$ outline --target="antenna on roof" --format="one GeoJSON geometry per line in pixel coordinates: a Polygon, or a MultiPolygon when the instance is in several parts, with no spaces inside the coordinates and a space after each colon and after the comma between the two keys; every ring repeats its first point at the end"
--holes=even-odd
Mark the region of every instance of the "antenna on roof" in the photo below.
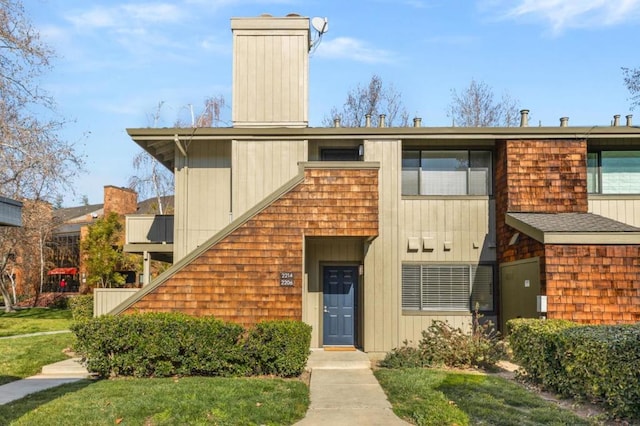
{"type": "Polygon", "coordinates": [[[310,46],[310,50],[314,51],[320,43],[323,35],[325,33],[328,31],[328,19],[320,17],[314,17],[311,21],[311,26],[317,33],[314,39],[311,40],[310,46]]]}

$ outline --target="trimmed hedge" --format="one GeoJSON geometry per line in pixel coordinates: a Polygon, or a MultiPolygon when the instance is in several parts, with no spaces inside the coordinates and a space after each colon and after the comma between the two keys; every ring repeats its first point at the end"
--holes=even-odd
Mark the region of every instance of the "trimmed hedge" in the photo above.
{"type": "Polygon", "coordinates": [[[123,376],[146,377],[163,377],[176,375],[223,376],[243,376],[253,374],[275,374],[281,376],[295,376],[303,371],[309,353],[310,327],[300,322],[282,321],[261,323],[248,333],[240,325],[226,322],[210,317],[193,317],[178,313],[146,313],[117,316],[104,316],[73,324],[72,329],[77,337],[76,351],[82,355],[89,370],[103,377],[123,376]]]}
{"type": "Polygon", "coordinates": [[[74,296],[68,299],[68,304],[71,310],[73,321],[80,321],[88,319],[93,318],[93,302],[94,300],[93,295],[77,295],[79,296],[74,296]]]}
{"type": "Polygon", "coordinates": [[[311,326],[298,321],[285,321],[272,321],[259,323],[249,331],[246,343],[246,350],[252,365],[252,370],[256,374],[274,375],[284,377],[292,377],[301,374],[306,364],[308,358],[311,335],[311,326]]]}
{"type": "Polygon", "coordinates": [[[640,325],[592,326],[580,325],[566,321],[548,320],[517,319],[507,322],[510,329],[509,340],[516,360],[534,381],[563,395],[588,399],[600,403],[610,410],[613,415],[640,419],[640,325]]]}

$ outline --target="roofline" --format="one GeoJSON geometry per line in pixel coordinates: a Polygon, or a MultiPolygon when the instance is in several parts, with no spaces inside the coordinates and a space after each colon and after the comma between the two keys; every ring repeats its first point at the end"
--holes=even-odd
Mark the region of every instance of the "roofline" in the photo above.
{"type": "Polygon", "coordinates": [[[370,139],[447,139],[490,139],[565,138],[583,139],[624,137],[635,136],[640,138],[640,126],[600,126],[578,127],[556,127],[387,127],[383,128],[375,127],[303,127],[299,128],[287,127],[208,127],[186,128],[127,128],[127,132],[135,141],[154,140],[195,140],[204,139],[208,140],[281,139],[331,139],[335,138],[370,139]]]}
{"type": "Polygon", "coordinates": [[[544,231],[534,227],[508,214],[505,215],[505,223],[518,231],[523,233],[543,244],[566,244],[589,245],[635,245],[640,244],[640,232],[629,231],[613,232],[572,232],[544,231]]]}

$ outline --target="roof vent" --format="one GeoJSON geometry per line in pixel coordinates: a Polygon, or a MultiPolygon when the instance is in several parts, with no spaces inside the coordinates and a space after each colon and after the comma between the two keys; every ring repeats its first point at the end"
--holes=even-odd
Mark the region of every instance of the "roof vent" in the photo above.
{"type": "Polygon", "coordinates": [[[631,127],[632,125],[632,120],[633,116],[634,115],[630,114],[626,116],[626,125],[627,127],[631,127]]]}
{"type": "Polygon", "coordinates": [[[379,116],[379,120],[378,127],[382,128],[385,127],[386,127],[385,121],[386,115],[384,114],[380,114],[379,116]]]}
{"type": "Polygon", "coordinates": [[[568,127],[568,123],[569,117],[561,117],[560,120],[560,127],[568,127]]]}
{"type": "Polygon", "coordinates": [[[520,127],[528,127],[528,118],[529,110],[525,109],[524,109],[520,111],[521,116],[520,127]]]}
{"type": "Polygon", "coordinates": [[[422,123],[422,119],[420,117],[416,117],[413,119],[414,127],[421,127],[422,123]]]}
{"type": "Polygon", "coordinates": [[[619,126],[620,119],[620,115],[619,114],[615,114],[614,117],[613,121],[612,126],[616,127],[619,126]]]}

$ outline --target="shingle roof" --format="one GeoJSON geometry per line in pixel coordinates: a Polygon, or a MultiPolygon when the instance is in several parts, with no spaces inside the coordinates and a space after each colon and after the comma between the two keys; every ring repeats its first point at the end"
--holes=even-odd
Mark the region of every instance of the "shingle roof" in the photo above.
{"type": "Polygon", "coordinates": [[[639,228],[620,222],[598,215],[590,213],[507,213],[507,215],[543,232],[575,232],[584,233],[597,232],[601,233],[622,232],[640,232],[639,228]]]}
{"type": "MultiPolygon", "coordinates": [[[[158,214],[158,201],[156,197],[154,197],[138,202],[137,214],[158,214]]],[[[160,197],[163,204],[164,214],[173,214],[174,208],[174,195],[164,196],[160,197]]]]}
{"type": "Polygon", "coordinates": [[[86,205],[66,208],[62,208],[54,210],[53,215],[58,221],[63,222],[69,221],[69,220],[87,215],[103,208],[103,204],[95,204],[93,205],[86,205]]]}

